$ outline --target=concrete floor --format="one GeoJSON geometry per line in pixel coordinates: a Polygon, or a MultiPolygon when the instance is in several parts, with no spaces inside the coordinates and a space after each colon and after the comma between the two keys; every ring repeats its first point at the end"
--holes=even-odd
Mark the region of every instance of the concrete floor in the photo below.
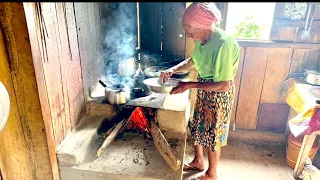
{"type": "MultiPolygon", "coordinates": [[[[78,130],[75,134],[65,141],[64,146],[58,152],[60,174],[62,180],[92,180],[99,179],[118,180],[122,179],[131,180],[135,180],[139,179],[149,180],[153,179],[178,180],[181,174],[174,172],[160,155],[154,146],[152,140],[146,140],[142,135],[129,134],[113,142],[106,150],[100,158],[95,157],[96,152],[104,140],[96,135],[96,128],[102,119],[90,117],[88,122],[90,125],[85,126],[86,128],[78,130]]],[[[285,156],[284,135],[282,134],[235,130],[229,132],[228,145],[222,148],[221,162],[218,170],[219,180],[249,180],[253,179],[266,180],[293,180],[293,170],[286,165],[285,156]]],[[[186,152],[183,162],[190,162],[193,158],[193,147],[188,137],[186,152]]],[[[184,143],[180,142],[171,144],[169,140],[169,142],[181,160],[183,156],[184,143]]],[[[197,175],[202,174],[195,171],[183,172],[183,180],[187,180],[197,175]]],[[[205,151],[205,164],[207,168],[207,156],[205,151]]]]}
{"type": "MultiPolygon", "coordinates": [[[[252,180],[256,179],[263,180],[293,180],[293,170],[286,165],[285,158],[285,147],[283,143],[272,143],[268,142],[262,143],[258,141],[230,138],[228,141],[228,145],[222,148],[221,160],[218,169],[219,180],[252,180]]],[[[193,148],[192,143],[188,140],[185,157],[185,162],[190,162],[193,158],[193,148]]],[[[183,179],[188,180],[194,177],[202,174],[203,172],[200,173],[196,171],[189,171],[184,173],[183,179]]],[[[205,150],[205,167],[208,168],[207,153],[205,150]]]]}
{"type": "MultiPolygon", "coordinates": [[[[79,165],[80,166],[66,167],[60,166],[61,179],[66,180],[76,179],[81,180],[96,179],[121,180],[119,179],[133,180],[142,179],[146,180],[159,179],[171,180],[178,179],[178,174],[173,171],[159,154],[153,145],[152,140],[148,140],[139,135],[130,135],[121,139],[114,141],[101,157],[93,161],[79,165]]],[[[220,180],[252,180],[256,179],[263,180],[295,180],[292,176],[293,170],[286,165],[285,158],[285,147],[283,142],[280,142],[282,135],[255,133],[240,133],[243,135],[233,134],[228,140],[228,145],[222,148],[221,160],[218,172],[220,180]],[[263,143],[259,137],[258,136],[264,137],[263,143]]],[[[193,147],[189,137],[187,143],[184,161],[189,163],[193,158],[193,147]]],[[[204,172],[191,171],[187,171],[183,173],[183,180],[188,180],[204,172]]],[[[178,155],[183,147],[177,145],[174,149],[178,155]]],[[[205,150],[205,166],[208,167],[207,158],[207,153],[205,150]]]]}

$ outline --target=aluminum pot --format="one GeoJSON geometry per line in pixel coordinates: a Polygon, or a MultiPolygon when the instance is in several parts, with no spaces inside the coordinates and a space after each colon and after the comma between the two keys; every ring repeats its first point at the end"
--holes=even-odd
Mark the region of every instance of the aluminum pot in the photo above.
{"type": "Polygon", "coordinates": [[[115,104],[119,105],[128,103],[131,99],[130,89],[127,85],[119,83],[117,84],[112,84],[108,86],[106,86],[100,79],[99,83],[104,87],[105,87],[105,96],[107,101],[111,104],[115,104]]]}
{"type": "Polygon", "coordinates": [[[316,66],[306,66],[308,67],[304,67],[304,80],[308,83],[314,85],[320,85],[320,72],[318,71],[316,66]]]}

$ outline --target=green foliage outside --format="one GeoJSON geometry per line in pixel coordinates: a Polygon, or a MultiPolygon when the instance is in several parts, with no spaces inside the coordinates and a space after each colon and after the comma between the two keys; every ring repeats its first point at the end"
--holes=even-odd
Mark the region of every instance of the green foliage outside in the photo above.
{"type": "Polygon", "coordinates": [[[262,28],[261,27],[256,20],[253,15],[249,15],[245,17],[242,22],[241,22],[237,25],[235,27],[236,32],[234,34],[235,37],[241,39],[256,39],[260,38],[262,28]]]}

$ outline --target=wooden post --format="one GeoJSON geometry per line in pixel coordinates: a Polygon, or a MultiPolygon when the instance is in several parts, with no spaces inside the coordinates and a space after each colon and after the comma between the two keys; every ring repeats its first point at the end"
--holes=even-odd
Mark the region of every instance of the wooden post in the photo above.
{"type": "MultiPolygon", "coordinates": [[[[31,52],[30,38],[29,36],[24,7],[22,2],[1,2],[0,6],[1,35],[0,36],[0,81],[4,84],[8,91],[10,98],[10,104],[11,104],[9,117],[5,128],[1,131],[0,136],[1,175],[3,179],[52,179],[59,180],[59,175],[58,168],[54,169],[54,164],[50,162],[51,156],[55,158],[54,149],[49,138],[51,134],[47,134],[45,130],[46,123],[42,114],[38,91],[38,87],[33,59],[33,51],[31,52]]],[[[51,160],[56,162],[56,158],[51,160]]]]}

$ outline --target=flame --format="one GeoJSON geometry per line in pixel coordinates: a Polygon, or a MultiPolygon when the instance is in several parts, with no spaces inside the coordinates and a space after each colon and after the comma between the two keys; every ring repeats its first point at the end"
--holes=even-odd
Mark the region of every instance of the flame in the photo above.
{"type": "Polygon", "coordinates": [[[146,116],[142,107],[137,107],[132,113],[128,121],[127,127],[125,128],[129,129],[136,130],[143,132],[149,132],[150,126],[150,125],[149,121],[148,121],[146,116]]]}

